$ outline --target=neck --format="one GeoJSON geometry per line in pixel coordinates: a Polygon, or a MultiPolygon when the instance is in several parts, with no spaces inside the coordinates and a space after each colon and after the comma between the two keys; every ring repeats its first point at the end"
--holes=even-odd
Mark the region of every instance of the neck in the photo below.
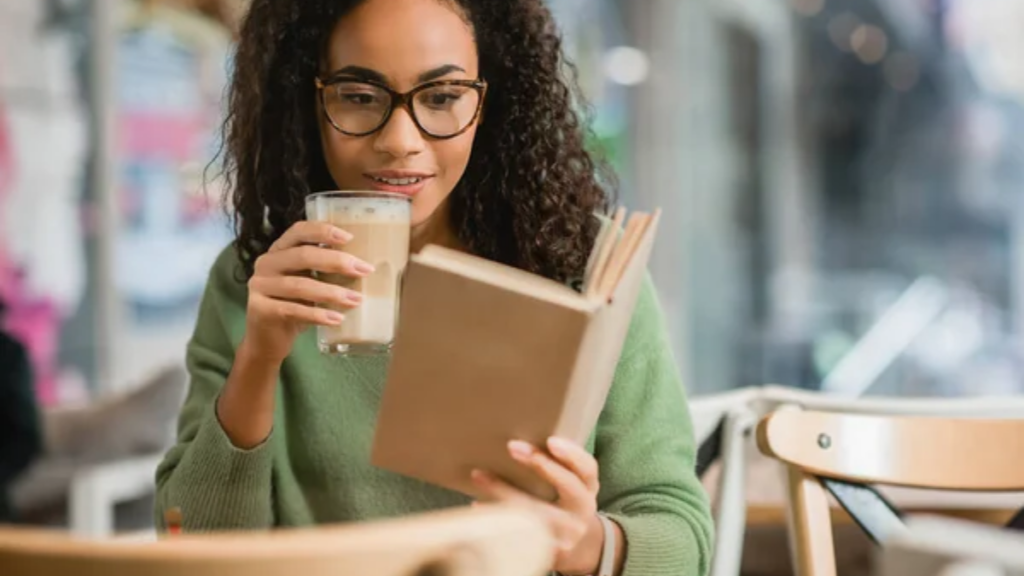
{"type": "Polygon", "coordinates": [[[452,227],[447,202],[436,210],[426,221],[414,226],[411,231],[410,248],[411,253],[418,253],[429,244],[433,244],[457,250],[465,250],[452,227]]]}

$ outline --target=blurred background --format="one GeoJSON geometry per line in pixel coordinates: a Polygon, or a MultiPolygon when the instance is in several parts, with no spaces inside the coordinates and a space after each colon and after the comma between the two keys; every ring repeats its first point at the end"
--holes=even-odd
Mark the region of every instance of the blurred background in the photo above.
{"type": "MultiPolygon", "coordinates": [[[[550,0],[591,105],[596,145],[609,154],[621,177],[621,201],[632,208],[663,208],[664,222],[652,267],[678,360],[691,396],[768,383],[857,395],[1000,396],[1024,393],[1024,2],[1015,0],[550,0]]],[[[204,180],[204,171],[216,148],[234,34],[245,0],[4,0],[0,2],[0,297],[7,307],[2,329],[29,350],[36,394],[44,411],[96,405],[150,386],[162,377],[180,390],[183,380],[166,372],[180,366],[209,266],[231,235],[214,166],[204,180]]],[[[130,412],[150,427],[171,428],[175,406],[156,393],[130,412]]],[[[117,438],[145,435],[118,429],[117,438]]]]}

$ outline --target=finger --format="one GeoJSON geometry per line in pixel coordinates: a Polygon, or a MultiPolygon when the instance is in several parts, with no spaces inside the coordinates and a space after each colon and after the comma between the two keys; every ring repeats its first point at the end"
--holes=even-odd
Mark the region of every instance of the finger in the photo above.
{"type": "Polygon", "coordinates": [[[338,326],[344,321],[344,315],[338,312],[306,305],[269,298],[261,294],[250,294],[250,303],[255,309],[266,315],[297,323],[311,325],[338,326]]]}
{"type": "Polygon", "coordinates": [[[553,506],[535,501],[534,512],[545,521],[557,541],[560,552],[570,552],[575,549],[587,532],[587,524],[575,515],[553,506]]]}
{"type": "Polygon", "coordinates": [[[352,240],[352,234],[327,222],[299,221],[286,230],[278,240],[273,243],[268,251],[273,252],[284,250],[305,244],[340,246],[352,240]]]}
{"type": "Polygon", "coordinates": [[[351,308],[359,305],[364,298],[359,292],[300,276],[256,276],[249,281],[250,292],[256,292],[277,299],[333,305],[351,308]]]}
{"type": "Polygon", "coordinates": [[[574,471],[564,466],[528,443],[520,441],[511,441],[508,445],[509,452],[517,461],[531,469],[554,487],[559,497],[559,504],[571,510],[577,510],[594,505],[594,494],[591,493],[583,479],[578,476],[574,471]]]}
{"type": "Polygon", "coordinates": [[[471,479],[474,484],[481,492],[488,501],[518,503],[529,503],[532,499],[529,495],[491,474],[480,470],[473,470],[471,473],[471,479]]]}
{"type": "Polygon", "coordinates": [[[309,271],[337,274],[353,277],[364,277],[374,272],[374,267],[352,255],[338,250],[307,245],[266,253],[255,262],[255,273],[262,276],[272,276],[299,273],[309,271]]]}
{"type": "Polygon", "coordinates": [[[494,502],[521,506],[529,509],[543,518],[558,541],[560,550],[567,551],[575,547],[586,531],[586,523],[581,520],[574,515],[553,505],[534,498],[490,474],[475,469],[472,474],[473,482],[490,501],[474,503],[475,506],[482,506],[494,502]]]}
{"type": "Polygon", "coordinates": [[[574,472],[576,476],[580,478],[590,491],[596,493],[599,489],[599,468],[596,458],[578,444],[567,439],[556,437],[550,437],[547,442],[548,448],[553,456],[563,465],[574,472]]]}

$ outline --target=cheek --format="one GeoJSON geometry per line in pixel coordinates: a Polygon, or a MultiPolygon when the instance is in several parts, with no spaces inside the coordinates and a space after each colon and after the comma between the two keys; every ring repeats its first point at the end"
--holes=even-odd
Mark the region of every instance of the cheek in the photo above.
{"type": "Polygon", "coordinates": [[[414,221],[420,222],[429,218],[437,208],[445,202],[464,175],[470,158],[475,134],[475,129],[451,140],[438,142],[432,146],[432,152],[436,159],[438,168],[436,181],[429,194],[425,194],[414,203],[414,221]]]}
{"type": "Polygon", "coordinates": [[[472,148],[475,136],[475,129],[452,140],[443,142],[435,148],[435,152],[444,172],[443,176],[446,183],[450,184],[449,189],[453,188],[463,176],[471,156],[472,148]]]}
{"type": "MultiPolygon", "coordinates": [[[[349,138],[335,131],[323,132],[322,142],[324,158],[330,173],[336,184],[340,188],[349,188],[361,184],[363,171],[360,159],[367,153],[367,139],[361,139],[349,138]]],[[[372,145],[369,149],[369,153],[372,154],[372,145]]]]}
{"type": "Polygon", "coordinates": [[[473,139],[477,133],[475,129],[455,138],[441,142],[433,148],[439,167],[439,182],[442,196],[441,200],[449,196],[466,173],[466,168],[469,164],[469,160],[473,150],[473,139]]]}

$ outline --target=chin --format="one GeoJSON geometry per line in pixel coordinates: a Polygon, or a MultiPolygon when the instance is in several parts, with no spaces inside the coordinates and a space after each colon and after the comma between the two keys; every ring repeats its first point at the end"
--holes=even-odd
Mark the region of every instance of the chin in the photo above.
{"type": "Polygon", "coordinates": [[[411,216],[411,226],[414,228],[420,227],[429,222],[434,214],[434,210],[421,209],[414,206],[411,216]]]}
{"type": "Polygon", "coordinates": [[[442,203],[438,202],[433,198],[420,196],[414,199],[412,203],[411,225],[414,227],[424,224],[433,218],[442,203]]]}

